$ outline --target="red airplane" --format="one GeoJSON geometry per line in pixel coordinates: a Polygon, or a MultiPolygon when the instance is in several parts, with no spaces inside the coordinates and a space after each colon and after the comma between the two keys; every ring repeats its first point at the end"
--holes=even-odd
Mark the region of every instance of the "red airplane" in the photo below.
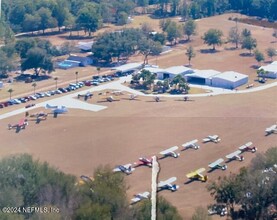
{"type": "Polygon", "coordinates": [[[144,165],[147,166],[152,167],[152,158],[140,157],[138,162],[136,162],[133,164],[137,167],[138,166],[144,165]]]}
{"type": "Polygon", "coordinates": [[[19,131],[21,129],[25,129],[28,124],[28,123],[27,119],[23,118],[19,121],[19,123],[13,125],[9,124],[8,123],[8,128],[9,130],[14,129],[18,130],[19,131]]]}

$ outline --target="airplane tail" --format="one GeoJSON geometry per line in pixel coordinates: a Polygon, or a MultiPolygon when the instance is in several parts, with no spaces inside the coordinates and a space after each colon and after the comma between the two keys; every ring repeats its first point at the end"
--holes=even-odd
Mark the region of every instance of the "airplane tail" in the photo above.
{"type": "Polygon", "coordinates": [[[12,129],[12,125],[10,124],[8,124],[8,130],[11,130],[12,129]]]}

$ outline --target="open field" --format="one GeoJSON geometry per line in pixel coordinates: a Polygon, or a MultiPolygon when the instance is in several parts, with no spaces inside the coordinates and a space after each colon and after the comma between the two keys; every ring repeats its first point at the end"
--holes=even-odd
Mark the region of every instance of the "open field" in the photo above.
{"type": "MultiPolygon", "coordinates": [[[[70,110],[70,112],[55,119],[51,117],[37,124],[31,121],[27,129],[17,133],[6,129],[6,124],[17,121],[23,115],[18,115],[1,121],[0,133],[2,146],[0,152],[1,157],[12,154],[21,153],[29,153],[43,161],[47,161],[65,172],[77,175],[91,175],[96,167],[101,164],[108,164],[112,167],[119,164],[134,162],[141,156],[149,156],[156,155],[162,150],[175,145],[180,145],[195,138],[199,140],[210,134],[219,134],[222,140],[219,144],[208,143],[202,144],[198,152],[192,149],[182,152],[179,159],[169,158],[160,160],[161,170],[159,179],[163,179],[173,176],[178,178],[177,182],[180,186],[180,190],[174,193],[166,191],[160,193],[176,206],[185,219],[189,219],[195,208],[200,205],[205,206],[212,201],[206,189],[207,183],[194,182],[189,184],[184,184],[186,180],[185,174],[195,169],[202,167],[207,168],[208,163],[233,151],[250,140],[258,147],[258,151],[262,152],[272,146],[276,146],[277,140],[277,135],[264,136],[264,129],[277,121],[276,113],[277,109],[276,99],[277,87],[255,93],[217,96],[201,98],[193,98],[193,101],[183,102],[176,98],[164,98],[164,102],[155,103],[150,97],[139,97],[139,101],[130,101],[121,96],[115,96],[122,101],[112,103],[102,102],[101,96],[96,95],[88,102],[107,106],[108,108],[99,112],[93,112],[77,110],[70,110]]],[[[133,174],[127,177],[129,188],[128,195],[143,191],[150,190],[150,169],[146,167],[138,167],[133,174]]],[[[235,161],[229,164],[227,171],[217,170],[208,175],[211,181],[219,176],[238,171],[243,166],[247,165],[255,155],[251,153],[244,153],[246,159],[243,163],[235,161]]],[[[39,111],[38,109],[29,112],[31,113],[39,111]]]]}
{"type": "MultiPolygon", "coordinates": [[[[264,129],[277,122],[277,87],[261,91],[244,94],[223,95],[198,98],[193,98],[187,102],[179,101],[181,98],[163,98],[163,102],[155,103],[151,97],[139,97],[139,101],[128,101],[126,96],[116,96],[120,101],[111,103],[103,101],[102,96],[96,95],[89,99],[89,103],[104,105],[108,108],[99,112],[94,112],[70,109],[69,113],[55,118],[50,117],[36,125],[32,120],[27,129],[17,133],[6,129],[8,123],[15,123],[24,115],[17,115],[0,121],[0,130],[1,142],[0,157],[20,153],[29,153],[42,161],[46,161],[65,172],[77,175],[92,175],[94,169],[101,164],[108,164],[112,167],[119,164],[124,164],[136,161],[139,157],[157,155],[160,151],[175,145],[181,146],[185,142],[195,139],[202,140],[206,135],[218,134],[222,140],[219,144],[208,143],[200,145],[200,149],[196,151],[191,149],[182,152],[179,159],[169,158],[160,160],[161,170],[159,178],[166,179],[175,175],[180,189],[174,193],[167,191],[159,192],[177,207],[184,219],[189,219],[197,206],[205,206],[213,201],[206,189],[207,183],[194,182],[189,184],[184,184],[188,172],[201,167],[207,168],[209,163],[234,151],[240,146],[251,140],[258,149],[258,152],[264,152],[270,147],[276,146],[277,140],[277,135],[264,136],[264,129]]],[[[232,16],[243,16],[236,14],[227,14],[198,20],[198,35],[193,37],[191,42],[197,53],[196,57],[192,60],[193,68],[200,69],[213,69],[221,71],[233,70],[249,75],[249,83],[254,83],[257,87],[256,76],[256,70],[249,66],[257,63],[253,57],[244,57],[239,54],[247,52],[241,49],[233,50],[233,45],[225,44],[217,48],[218,52],[213,54],[200,52],[208,48],[200,38],[209,28],[221,28],[226,40],[228,31],[236,23],[227,19],[232,16]]],[[[134,173],[126,178],[129,186],[128,194],[130,198],[134,193],[150,190],[150,180],[151,170],[146,167],[138,167],[134,173]]],[[[157,58],[157,63],[161,68],[177,65],[184,65],[188,63],[184,52],[189,43],[184,43],[173,47],[173,51],[157,58]]],[[[67,70],[58,70],[51,76],[59,78],[59,86],[75,80],[77,70],[79,80],[89,78],[97,72],[95,67],[86,67],[67,70]]],[[[253,37],[257,38],[259,50],[263,51],[270,46],[277,47],[270,29],[253,26],[246,24],[238,23],[240,30],[247,28],[251,30],[253,37]]],[[[223,175],[238,171],[241,167],[247,165],[255,155],[251,153],[244,153],[245,161],[241,163],[236,161],[229,163],[227,171],[217,170],[209,174],[209,181],[214,180],[223,175]]],[[[15,90],[14,97],[20,93],[32,94],[33,88],[31,84],[15,83],[11,86],[15,90]]],[[[46,81],[37,82],[37,91],[55,89],[55,81],[51,79],[46,81]]],[[[0,91],[0,99],[6,99],[10,94],[6,91],[11,87],[7,86],[0,91]]],[[[136,16],[133,25],[139,25],[149,18],[136,16]]],[[[49,36],[50,40],[59,44],[66,39],[55,36],[49,36]]],[[[139,55],[135,55],[129,60],[142,62],[143,58],[139,55]]],[[[17,105],[0,110],[2,114],[6,111],[17,108],[17,105]]],[[[45,109],[36,109],[29,112],[34,113],[45,109]]],[[[152,20],[154,26],[158,24],[159,20],[152,20]]],[[[155,64],[156,58],[152,57],[151,63],[155,64]]],[[[103,68],[102,73],[112,72],[103,68]]]]}

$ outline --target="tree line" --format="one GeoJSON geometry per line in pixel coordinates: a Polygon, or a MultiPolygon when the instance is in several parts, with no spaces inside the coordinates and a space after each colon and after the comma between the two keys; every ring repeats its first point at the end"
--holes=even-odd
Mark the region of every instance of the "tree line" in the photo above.
{"type": "Polygon", "coordinates": [[[119,0],[109,1],[111,0],[92,1],[86,0],[82,1],[74,0],[59,0],[55,1],[47,0],[48,1],[40,0],[35,1],[29,0],[2,0],[2,22],[5,22],[11,29],[14,33],[25,32],[31,32],[40,30],[44,31],[49,28],[59,27],[57,28],[65,27],[72,30],[78,30],[83,29],[90,34],[101,27],[103,23],[114,23],[122,26],[128,22],[128,16],[134,14],[136,6],[148,7],[150,5],[155,5],[155,9],[152,13],[157,16],[162,17],[174,16],[178,15],[182,16],[186,19],[196,19],[223,13],[227,11],[235,11],[250,15],[268,18],[270,20],[277,20],[277,0],[196,0],[192,1],[184,0],[119,0]]]}
{"type": "MultiPolygon", "coordinates": [[[[34,160],[31,155],[23,154],[22,155],[10,156],[0,160],[0,206],[1,210],[5,207],[42,207],[40,208],[49,207],[57,211],[49,213],[32,212],[30,213],[23,212],[9,213],[0,212],[0,218],[10,220],[33,219],[74,219],[78,220],[121,219],[130,219],[141,220],[150,219],[151,211],[151,202],[147,200],[130,207],[126,196],[127,184],[124,175],[120,173],[113,173],[112,169],[107,166],[98,167],[94,172],[93,177],[86,177],[81,180],[72,175],[66,174],[52,167],[47,163],[34,160]]],[[[159,219],[182,219],[175,208],[163,198],[159,196],[158,200],[157,213],[159,219]]]]}

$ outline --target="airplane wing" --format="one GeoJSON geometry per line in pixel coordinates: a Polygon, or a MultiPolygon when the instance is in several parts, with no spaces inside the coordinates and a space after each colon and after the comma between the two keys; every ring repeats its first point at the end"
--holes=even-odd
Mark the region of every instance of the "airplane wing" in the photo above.
{"type": "Polygon", "coordinates": [[[230,154],[226,155],[227,160],[228,159],[231,159],[236,156],[237,156],[242,152],[239,150],[236,151],[230,154]]]}
{"type": "Polygon", "coordinates": [[[208,137],[206,138],[205,139],[204,137],[203,142],[208,142],[212,140],[208,137]]]}
{"type": "Polygon", "coordinates": [[[18,124],[18,126],[23,126],[25,121],[25,118],[24,118],[20,119],[20,120],[18,124]]]}
{"type": "Polygon", "coordinates": [[[266,128],[265,132],[269,133],[274,132],[276,132],[277,130],[277,125],[273,125],[268,128],[266,128]]]}
{"type": "Polygon", "coordinates": [[[50,104],[46,104],[45,108],[48,109],[54,109],[59,107],[57,106],[51,106],[50,104]]]}
{"type": "Polygon", "coordinates": [[[136,169],[131,166],[133,165],[129,163],[129,164],[122,165],[127,169],[129,169],[131,167],[130,173],[131,172],[132,172],[136,169]]]}
{"type": "Polygon", "coordinates": [[[195,171],[198,175],[205,171],[205,168],[201,168],[195,171]]]}
{"type": "Polygon", "coordinates": [[[135,197],[131,199],[131,203],[133,204],[138,202],[142,200],[143,199],[139,197],[135,197]]]}
{"type": "Polygon", "coordinates": [[[209,167],[212,168],[216,167],[218,165],[223,162],[224,162],[224,159],[221,158],[217,160],[212,163],[209,164],[209,167]]]}
{"type": "Polygon", "coordinates": [[[117,172],[122,171],[118,168],[120,167],[117,167],[113,169],[113,172],[117,172]]]}
{"type": "Polygon", "coordinates": [[[188,178],[193,178],[197,176],[198,175],[196,171],[193,171],[189,173],[185,176],[188,178]]]}
{"type": "Polygon", "coordinates": [[[170,184],[177,180],[177,178],[176,177],[172,177],[164,181],[160,181],[158,184],[158,187],[162,187],[170,184]]]}
{"type": "Polygon", "coordinates": [[[249,147],[254,143],[251,142],[250,142],[246,143],[246,144],[239,147],[239,150],[243,150],[248,147],[249,147]]]}
{"type": "Polygon", "coordinates": [[[171,153],[177,150],[178,148],[178,146],[174,146],[172,147],[160,152],[160,154],[164,155],[170,153],[171,153]]]}

